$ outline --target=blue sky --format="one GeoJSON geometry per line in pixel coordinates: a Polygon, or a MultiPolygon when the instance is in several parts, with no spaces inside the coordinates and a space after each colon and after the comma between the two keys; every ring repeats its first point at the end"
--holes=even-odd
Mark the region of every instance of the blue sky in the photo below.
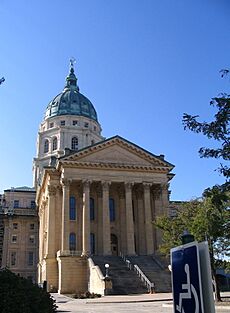
{"type": "Polygon", "coordinates": [[[21,0],[0,0],[1,40],[0,77],[4,76],[6,80],[0,87],[0,105],[1,109],[0,122],[0,191],[13,186],[32,185],[32,160],[35,155],[37,131],[48,102],[63,89],[69,66],[69,58],[74,56],[77,62],[75,67],[80,91],[90,99],[96,108],[105,138],[117,134],[156,154],[165,154],[166,160],[175,165],[175,176],[171,184],[171,200],[187,200],[201,195],[204,189],[217,183],[222,183],[223,179],[214,169],[219,165],[216,160],[199,158],[197,151],[202,146],[209,146],[216,144],[200,135],[184,130],[182,124],[183,112],[201,116],[201,120],[210,120],[216,111],[209,105],[210,99],[222,92],[229,93],[230,79],[221,79],[219,73],[220,69],[229,67],[230,35],[230,2],[226,0],[64,0],[37,1],[21,0]]]}

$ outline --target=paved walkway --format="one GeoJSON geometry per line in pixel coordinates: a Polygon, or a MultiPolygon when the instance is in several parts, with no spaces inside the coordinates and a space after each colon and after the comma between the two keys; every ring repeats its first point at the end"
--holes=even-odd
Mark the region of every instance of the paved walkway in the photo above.
{"type": "MultiPolygon", "coordinates": [[[[159,293],[155,294],[130,295],[112,296],[107,296],[99,298],[91,299],[75,299],[65,296],[66,295],[52,294],[52,295],[56,300],[58,307],[58,312],[68,312],[73,313],[77,312],[81,313],[86,312],[92,313],[103,312],[108,311],[112,313],[126,312],[137,313],[147,312],[170,313],[173,311],[172,294],[170,293],[159,293]]],[[[225,306],[221,305],[216,306],[216,312],[230,312],[230,306],[225,306]]],[[[221,294],[224,297],[230,297],[230,292],[221,294]]]]}

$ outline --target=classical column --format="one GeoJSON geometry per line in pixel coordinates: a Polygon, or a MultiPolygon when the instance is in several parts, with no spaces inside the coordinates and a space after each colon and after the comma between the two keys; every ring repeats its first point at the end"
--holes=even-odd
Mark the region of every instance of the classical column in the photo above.
{"type": "Polygon", "coordinates": [[[47,255],[50,257],[55,257],[56,252],[55,249],[55,223],[56,225],[55,218],[55,206],[56,200],[55,202],[56,191],[56,187],[49,185],[48,186],[48,202],[47,230],[47,255]]]}
{"type": "Polygon", "coordinates": [[[145,231],[145,227],[144,220],[145,220],[144,216],[144,212],[143,193],[143,188],[140,187],[142,186],[138,186],[137,190],[136,188],[137,206],[137,210],[138,236],[138,242],[139,254],[141,255],[145,255],[146,253],[145,231]]]}
{"type": "Polygon", "coordinates": [[[83,202],[82,229],[82,256],[88,256],[90,253],[90,182],[86,180],[87,181],[83,181],[83,202]]]}
{"type": "Polygon", "coordinates": [[[151,208],[150,189],[151,184],[145,183],[143,183],[144,191],[144,200],[145,218],[145,225],[146,243],[146,255],[153,254],[154,250],[153,233],[152,217],[151,208]]]}
{"type": "Polygon", "coordinates": [[[161,185],[162,195],[162,204],[163,212],[166,214],[168,214],[169,210],[169,199],[168,188],[168,184],[166,183],[161,185]]]}
{"type": "Polygon", "coordinates": [[[128,255],[132,255],[136,254],[135,252],[134,233],[134,223],[133,218],[132,199],[132,184],[130,183],[125,183],[125,193],[126,213],[126,233],[127,247],[127,251],[126,251],[128,255]]]}
{"type": "Polygon", "coordinates": [[[110,224],[109,205],[109,183],[107,182],[102,182],[102,223],[103,243],[103,255],[111,255],[111,241],[110,224]]]}
{"type": "Polygon", "coordinates": [[[102,188],[101,184],[97,184],[96,186],[97,202],[97,216],[96,214],[97,222],[97,234],[96,238],[97,246],[97,254],[102,255],[103,253],[103,242],[102,219],[103,210],[102,199],[102,188]]]}
{"type": "MultiPolygon", "coordinates": [[[[155,218],[163,214],[162,203],[162,190],[160,185],[155,185],[153,191],[154,198],[155,210],[155,218]]],[[[159,228],[155,228],[155,247],[156,251],[158,249],[161,242],[162,234],[161,230],[159,228]]]]}
{"type": "Polygon", "coordinates": [[[62,224],[61,231],[62,235],[61,244],[61,249],[62,251],[67,250],[69,250],[69,201],[70,189],[70,185],[71,181],[67,179],[64,179],[61,181],[62,185],[62,189],[63,193],[62,198],[62,224]]]}
{"type": "Polygon", "coordinates": [[[126,241],[126,225],[125,200],[125,194],[124,185],[122,184],[118,186],[119,205],[119,218],[120,240],[120,252],[123,254],[125,254],[127,250],[126,241]]]}

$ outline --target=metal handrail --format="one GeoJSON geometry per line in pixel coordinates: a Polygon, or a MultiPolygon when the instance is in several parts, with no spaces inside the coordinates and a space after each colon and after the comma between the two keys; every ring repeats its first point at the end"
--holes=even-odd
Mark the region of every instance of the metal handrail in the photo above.
{"type": "Polygon", "coordinates": [[[120,255],[126,264],[127,267],[131,270],[133,269],[136,273],[141,279],[142,283],[143,281],[146,287],[147,287],[149,292],[152,293],[155,291],[155,284],[149,280],[139,267],[138,265],[133,265],[129,259],[124,255],[120,252],[120,255]]]}
{"type": "Polygon", "coordinates": [[[154,283],[149,280],[138,266],[139,265],[134,265],[134,270],[141,279],[141,281],[143,281],[148,289],[149,292],[154,292],[154,287],[155,287],[154,283]]]}

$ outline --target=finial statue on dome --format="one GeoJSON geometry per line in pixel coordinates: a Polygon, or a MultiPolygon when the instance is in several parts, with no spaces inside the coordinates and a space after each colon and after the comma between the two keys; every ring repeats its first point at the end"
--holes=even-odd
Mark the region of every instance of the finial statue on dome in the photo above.
{"type": "Polygon", "coordinates": [[[74,63],[76,63],[76,59],[73,57],[71,57],[70,60],[70,72],[74,72],[74,63]]]}

